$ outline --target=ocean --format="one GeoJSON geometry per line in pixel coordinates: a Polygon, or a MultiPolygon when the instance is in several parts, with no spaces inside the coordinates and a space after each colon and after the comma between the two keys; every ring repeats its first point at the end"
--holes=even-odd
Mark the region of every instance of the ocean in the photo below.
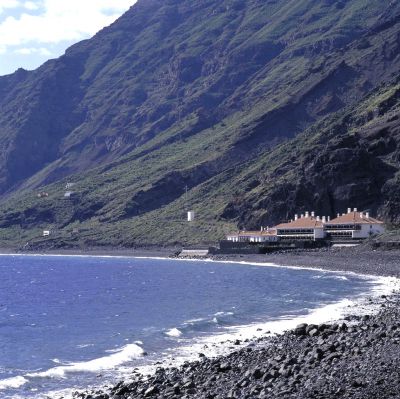
{"type": "Polygon", "coordinates": [[[317,322],[338,318],[362,298],[385,289],[387,280],[337,272],[233,263],[142,258],[71,256],[0,256],[0,397],[4,399],[57,397],[86,387],[111,385],[130,376],[133,369],[148,373],[161,361],[165,365],[175,365],[198,357],[199,351],[210,357],[232,350],[232,340],[241,340],[282,331],[304,321],[317,322]]]}

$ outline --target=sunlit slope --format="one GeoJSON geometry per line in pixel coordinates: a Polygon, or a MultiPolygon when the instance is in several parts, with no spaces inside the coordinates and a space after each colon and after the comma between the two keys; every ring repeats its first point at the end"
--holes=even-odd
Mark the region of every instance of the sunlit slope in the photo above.
{"type": "MultiPolygon", "coordinates": [[[[332,118],[320,123],[333,125],[342,112],[360,112],[351,109],[376,87],[387,81],[394,88],[393,79],[399,68],[399,22],[396,5],[387,12],[379,2],[351,1],[347,2],[313,1],[157,2],[141,1],[118,21],[92,39],[72,47],[63,58],[50,62],[31,74],[23,71],[0,79],[0,89],[10,101],[1,104],[0,146],[3,142],[3,190],[11,190],[1,205],[0,225],[4,243],[24,244],[48,228],[57,229],[50,245],[133,245],[137,244],[212,241],[231,228],[266,225],[288,216],[294,209],[314,207],[326,212],[335,210],[347,201],[359,201],[350,191],[337,191],[331,197],[326,193],[316,197],[314,180],[320,170],[313,167],[314,142],[297,135],[309,128],[321,135],[319,121],[331,114],[332,118]],[[187,208],[196,209],[197,221],[190,225],[184,221],[187,208]],[[73,197],[65,199],[65,183],[76,182],[73,197]],[[37,192],[48,192],[49,197],[37,198],[37,192]],[[13,115],[18,102],[20,121],[13,115]]],[[[368,190],[364,205],[393,220],[393,205],[383,207],[381,197],[368,190]]],[[[340,139],[341,130],[327,127],[326,140],[340,139]]],[[[327,158],[320,165],[340,164],[340,160],[327,158]]],[[[350,174],[348,185],[357,184],[359,176],[350,174]]],[[[354,158],[349,168],[353,170],[363,165],[354,158]]],[[[327,187],[337,182],[334,177],[324,183],[327,187]]]]}

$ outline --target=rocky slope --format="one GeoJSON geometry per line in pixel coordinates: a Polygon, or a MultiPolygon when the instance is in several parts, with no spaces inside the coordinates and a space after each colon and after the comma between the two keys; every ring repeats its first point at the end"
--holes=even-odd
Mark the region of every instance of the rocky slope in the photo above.
{"type": "Polygon", "coordinates": [[[48,62],[34,72],[21,70],[0,79],[0,190],[3,194],[0,206],[0,241],[5,245],[37,243],[42,229],[51,228],[58,232],[43,245],[122,245],[209,241],[219,238],[227,230],[236,226],[251,227],[273,223],[299,209],[306,208],[332,214],[350,202],[356,206],[378,212],[389,221],[398,223],[397,181],[398,159],[397,119],[390,120],[389,113],[396,113],[396,77],[400,62],[400,4],[394,1],[383,8],[381,2],[293,0],[282,1],[236,0],[215,1],[141,0],[116,22],[95,36],[70,48],[62,58],[48,62]],[[191,225],[184,223],[185,209],[194,208],[200,217],[191,225]],[[64,196],[66,182],[74,182],[74,195],[66,200],[64,196]],[[368,113],[356,105],[369,94],[363,105],[370,107],[368,113]],[[47,192],[49,196],[38,198],[37,192],[47,192]],[[377,114],[374,100],[382,107],[377,114]],[[384,106],[385,96],[392,100],[384,106]]]}
{"type": "Polygon", "coordinates": [[[400,224],[400,193],[399,189],[400,167],[400,85],[396,83],[379,90],[362,103],[346,113],[338,114],[316,125],[294,140],[282,146],[250,166],[244,175],[250,180],[253,176],[252,185],[238,205],[233,201],[225,208],[222,217],[239,219],[242,225],[258,226],[260,222],[264,225],[292,217],[294,213],[307,211],[311,205],[319,215],[334,215],[345,210],[347,206],[354,206],[380,216],[396,225],[400,224]],[[267,165],[271,165],[273,157],[281,161],[268,170],[267,165]]]}

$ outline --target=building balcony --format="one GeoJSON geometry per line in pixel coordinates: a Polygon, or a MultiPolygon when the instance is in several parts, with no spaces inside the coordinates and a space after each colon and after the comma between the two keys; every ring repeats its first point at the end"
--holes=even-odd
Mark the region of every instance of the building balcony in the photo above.
{"type": "Polygon", "coordinates": [[[352,224],[348,225],[326,225],[325,228],[327,232],[336,231],[345,231],[343,230],[350,231],[356,231],[361,230],[361,225],[355,225],[352,224]]]}

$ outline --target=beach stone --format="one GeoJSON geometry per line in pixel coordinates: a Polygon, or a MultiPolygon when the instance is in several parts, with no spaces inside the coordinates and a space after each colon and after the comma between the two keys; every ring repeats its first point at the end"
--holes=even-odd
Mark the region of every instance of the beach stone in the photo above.
{"type": "Polygon", "coordinates": [[[337,359],[341,357],[341,354],[336,352],[334,353],[332,353],[328,355],[325,359],[328,363],[329,362],[333,360],[333,359],[337,359]]]}
{"type": "Polygon", "coordinates": [[[252,375],[255,379],[261,379],[263,377],[264,373],[261,369],[257,368],[253,370],[252,375]]]}
{"type": "Polygon", "coordinates": [[[324,331],[330,328],[331,326],[328,324],[322,323],[324,324],[320,324],[318,327],[319,331],[323,332],[324,331]]]}
{"type": "Polygon", "coordinates": [[[179,384],[175,384],[172,388],[173,388],[174,393],[177,395],[181,393],[180,385],[179,384]]]}
{"type": "Polygon", "coordinates": [[[236,390],[237,389],[233,389],[229,391],[227,395],[227,399],[236,399],[240,397],[240,391],[236,390]]]}
{"type": "Polygon", "coordinates": [[[358,379],[357,379],[353,381],[351,385],[352,385],[352,387],[356,388],[360,388],[364,386],[365,386],[365,384],[362,380],[358,379]]]}
{"type": "Polygon", "coordinates": [[[249,393],[250,395],[254,395],[258,394],[261,390],[261,388],[257,386],[253,386],[250,390],[249,393]]]}
{"type": "Polygon", "coordinates": [[[307,332],[306,330],[308,325],[306,323],[302,323],[297,326],[296,327],[294,330],[294,334],[299,336],[303,336],[307,334],[307,332]]]}
{"type": "Polygon", "coordinates": [[[318,328],[314,328],[310,330],[309,329],[308,335],[311,337],[317,336],[319,333],[318,328]]]}
{"type": "Polygon", "coordinates": [[[154,386],[149,387],[145,392],[144,395],[146,397],[148,397],[159,393],[159,391],[158,387],[154,385],[154,386]]]}
{"type": "Polygon", "coordinates": [[[230,364],[226,362],[227,363],[222,363],[218,365],[218,371],[223,372],[225,372],[231,370],[232,368],[230,364]]]}
{"type": "Polygon", "coordinates": [[[286,361],[286,365],[294,365],[298,363],[298,359],[296,357],[292,357],[286,361]]]}
{"type": "Polygon", "coordinates": [[[313,358],[317,360],[323,359],[322,358],[324,354],[323,352],[320,348],[316,348],[313,353],[313,358]]]}
{"type": "Polygon", "coordinates": [[[188,389],[194,388],[195,387],[195,383],[191,380],[185,382],[184,381],[183,388],[188,389]]]}
{"type": "Polygon", "coordinates": [[[292,390],[290,389],[286,389],[284,390],[279,392],[278,395],[279,396],[284,396],[292,393],[292,390]]]}
{"type": "Polygon", "coordinates": [[[239,383],[239,387],[243,388],[248,386],[250,383],[250,381],[246,378],[242,379],[241,381],[239,381],[238,385],[239,383]]]}
{"type": "Polygon", "coordinates": [[[306,328],[306,332],[308,335],[310,331],[314,329],[317,329],[318,331],[318,325],[313,324],[309,324],[309,326],[308,324],[306,328]]]}
{"type": "Polygon", "coordinates": [[[279,373],[278,371],[273,369],[273,370],[270,371],[269,374],[270,375],[272,379],[277,379],[275,378],[279,377],[279,373]]]}

